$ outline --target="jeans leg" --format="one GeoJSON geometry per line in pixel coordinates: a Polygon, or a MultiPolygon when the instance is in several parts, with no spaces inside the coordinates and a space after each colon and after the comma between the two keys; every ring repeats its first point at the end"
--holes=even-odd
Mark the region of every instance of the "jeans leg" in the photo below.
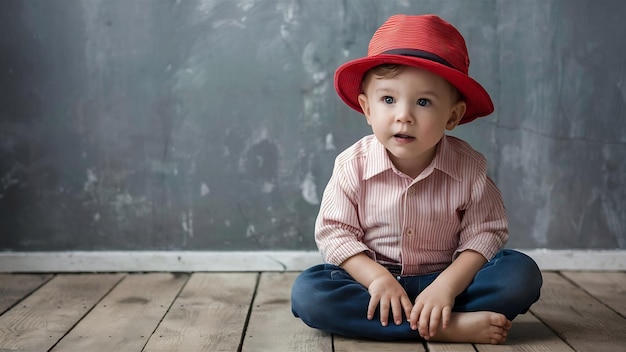
{"type": "Polygon", "coordinates": [[[368,290],[354,279],[344,270],[338,266],[327,264],[320,264],[304,271],[297,277],[292,288],[292,311],[295,316],[301,318],[304,323],[311,327],[328,332],[350,337],[380,340],[415,339],[421,339],[416,331],[411,330],[409,324],[405,321],[400,325],[393,324],[393,318],[387,327],[382,327],[378,311],[372,320],[367,320],[367,309],[370,297],[368,290]]]}
{"type": "Polygon", "coordinates": [[[497,312],[505,315],[511,321],[519,314],[525,313],[539,298],[542,281],[541,273],[535,262],[529,257],[522,253],[508,249],[502,250],[478,272],[473,281],[456,299],[453,311],[463,312],[478,311],[488,311],[497,312]]]}

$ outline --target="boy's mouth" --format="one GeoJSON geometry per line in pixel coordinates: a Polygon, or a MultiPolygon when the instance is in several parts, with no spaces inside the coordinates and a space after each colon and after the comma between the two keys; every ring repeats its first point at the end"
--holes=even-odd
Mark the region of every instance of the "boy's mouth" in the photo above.
{"type": "Polygon", "coordinates": [[[408,135],[402,134],[396,134],[392,137],[399,139],[407,141],[415,139],[416,138],[408,135]]]}

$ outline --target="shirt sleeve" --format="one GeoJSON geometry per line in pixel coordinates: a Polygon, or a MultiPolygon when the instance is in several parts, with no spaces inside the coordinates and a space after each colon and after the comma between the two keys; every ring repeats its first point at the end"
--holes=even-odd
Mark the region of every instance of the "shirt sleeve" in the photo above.
{"type": "Polygon", "coordinates": [[[490,178],[486,174],[486,163],[476,177],[472,185],[470,202],[464,212],[461,223],[460,242],[454,256],[458,256],[462,251],[470,249],[482,254],[489,262],[495,255],[505,244],[508,239],[508,223],[503,202],[500,191],[490,178]]]}
{"type": "Polygon", "coordinates": [[[364,233],[359,223],[357,202],[359,178],[357,171],[336,162],[334,168],[333,173],[327,185],[323,195],[315,227],[315,237],[316,243],[325,261],[330,264],[339,265],[352,256],[364,252],[373,258],[373,252],[361,241],[364,233]]]}

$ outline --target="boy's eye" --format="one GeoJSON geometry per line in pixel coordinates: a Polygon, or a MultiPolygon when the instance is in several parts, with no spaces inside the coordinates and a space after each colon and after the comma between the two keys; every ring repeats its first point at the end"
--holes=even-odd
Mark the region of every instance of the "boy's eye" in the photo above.
{"type": "Polygon", "coordinates": [[[393,98],[389,96],[385,96],[384,98],[383,96],[383,102],[387,104],[392,104],[394,103],[394,99],[393,98]]]}
{"type": "Polygon", "coordinates": [[[420,106],[425,106],[429,105],[430,101],[428,99],[420,98],[419,100],[418,98],[417,104],[420,106]]]}

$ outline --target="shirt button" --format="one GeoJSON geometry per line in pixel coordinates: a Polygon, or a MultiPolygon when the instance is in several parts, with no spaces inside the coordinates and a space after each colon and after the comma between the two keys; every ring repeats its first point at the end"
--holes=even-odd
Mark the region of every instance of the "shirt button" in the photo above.
{"type": "Polygon", "coordinates": [[[415,194],[415,189],[414,187],[410,187],[407,191],[407,194],[410,196],[414,196],[415,194]]]}
{"type": "Polygon", "coordinates": [[[410,228],[408,228],[407,230],[406,228],[405,234],[410,237],[414,235],[414,229],[410,228]]]}

